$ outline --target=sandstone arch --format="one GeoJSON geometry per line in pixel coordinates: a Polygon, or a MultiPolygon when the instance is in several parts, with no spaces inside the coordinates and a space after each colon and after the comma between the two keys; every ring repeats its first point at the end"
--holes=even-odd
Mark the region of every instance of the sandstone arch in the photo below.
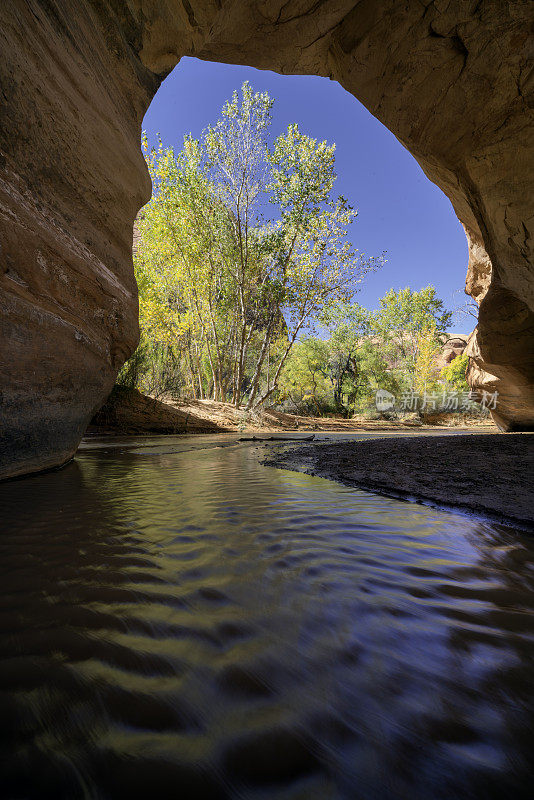
{"type": "Polygon", "coordinates": [[[132,223],[137,210],[148,199],[150,187],[138,144],[142,118],[161,80],[184,55],[267,68],[284,73],[311,73],[334,78],[363,102],[414,155],[428,176],[448,195],[467,232],[470,248],[467,287],[480,302],[479,334],[469,345],[472,384],[501,391],[500,421],[507,427],[525,428],[534,425],[534,349],[532,251],[534,169],[532,162],[533,17],[531,0],[195,0],[5,0],[0,9],[1,68],[0,203],[2,323],[1,372],[2,476],[26,473],[62,463],[73,454],[89,418],[111,388],[118,368],[135,346],[137,337],[137,302],[131,262],[132,223]]]}

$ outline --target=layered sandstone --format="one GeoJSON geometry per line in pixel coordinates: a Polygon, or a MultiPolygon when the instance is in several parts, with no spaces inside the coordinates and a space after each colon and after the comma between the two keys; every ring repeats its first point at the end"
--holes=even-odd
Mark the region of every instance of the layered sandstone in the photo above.
{"type": "Polygon", "coordinates": [[[450,364],[454,359],[463,354],[463,353],[467,346],[469,336],[455,335],[444,341],[441,349],[436,358],[436,366],[442,369],[450,364]]]}
{"type": "Polygon", "coordinates": [[[532,115],[532,5],[530,0],[444,0],[403,4],[395,0],[230,0],[170,0],[156,3],[145,0],[9,0],[0,7],[1,66],[0,203],[2,338],[1,354],[1,476],[17,475],[59,464],[71,457],[94,410],[103,402],[124,359],[131,353],[137,342],[137,298],[131,260],[132,224],[139,207],[149,198],[150,185],[139,147],[141,120],[160,82],[183,55],[246,64],[285,73],[317,74],[335,79],[362,101],[414,155],[427,175],[446,192],[467,232],[470,249],[468,288],[481,304],[478,330],[470,346],[470,382],[500,392],[499,422],[505,427],[530,427],[534,421],[534,283],[532,273],[533,120],[532,115]]]}

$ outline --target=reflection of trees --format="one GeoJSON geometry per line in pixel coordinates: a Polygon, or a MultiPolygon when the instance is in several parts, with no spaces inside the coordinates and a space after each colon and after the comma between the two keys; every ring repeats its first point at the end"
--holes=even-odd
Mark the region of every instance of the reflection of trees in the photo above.
{"type": "MultiPolygon", "coordinates": [[[[155,656],[142,657],[119,640],[130,624],[125,609],[132,600],[140,600],[135,586],[157,582],[157,566],[143,555],[123,516],[124,502],[114,503],[114,491],[98,491],[99,464],[96,460],[88,481],[76,461],[62,470],[0,485],[0,502],[2,507],[0,623],[0,714],[2,725],[0,782],[3,796],[81,797],[84,755],[93,740],[108,727],[107,707],[111,701],[108,687],[90,675],[95,662],[125,670],[156,670],[158,666],[155,656]]],[[[111,476],[105,468],[99,478],[102,484],[111,476]]],[[[132,620],[134,626],[140,627],[143,622],[132,620]]]]}
{"type": "Polygon", "coordinates": [[[189,725],[197,746],[217,730],[218,746],[248,722],[248,706],[217,689],[221,683],[266,705],[282,720],[295,719],[338,763],[333,772],[374,790],[388,773],[391,787],[404,797],[523,797],[529,785],[534,697],[532,617],[534,540],[497,526],[464,520],[469,542],[458,528],[463,518],[344,490],[324,491],[316,479],[256,468],[257,453],[244,447],[181,453],[87,453],[63,471],[0,486],[4,528],[0,546],[3,593],[0,597],[0,703],[3,757],[2,792],[7,796],[35,796],[34,787],[47,781],[48,797],[78,797],[82,782],[118,780],[121,760],[140,777],[154,774],[137,748],[141,740],[178,769],[173,759],[187,755],[189,725]]]}
{"type": "MultiPolygon", "coordinates": [[[[157,735],[172,737],[172,753],[184,755],[189,727],[198,735],[196,709],[209,704],[203,679],[213,657],[244,635],[248,610],[225,593],[225,582],[232,582],[236,562],[248,581],[248,557],[260,573],[261,560],[243,544],[257,532],[247,527],[241,510],[248,491],[241,472],[225,474],[226,461],[216,449],[213,454],[161,455],[87,453],[61,471],[0,485],[3,531],[0,543],[2,593],[0,597],[0,743],[2,796],[82,797],[82,786],[114,780],[125,752],[140,778],[152,773],[135,750],[142,735],[158,750],[157,735]]],[[[269,502],[256,487],[250,497],[250,508],[269,502]]],[[[169,738],[161,744],[162,752],[169,746],[169,738]]]]}

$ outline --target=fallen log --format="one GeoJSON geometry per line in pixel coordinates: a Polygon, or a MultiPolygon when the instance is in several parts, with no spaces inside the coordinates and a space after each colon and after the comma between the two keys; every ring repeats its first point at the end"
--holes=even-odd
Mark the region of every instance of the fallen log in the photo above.
{"type": "Polygon", "coordinates": [[[239,442],[258,442],[281,441],[291,441],[304,442],[313,441],[315,437],[315,433],[310,436],[301,438],[291,437],[278,436],[264,437],[258,437],[254,436],[250,437],[243,437],[238,439],[239,442]]]}

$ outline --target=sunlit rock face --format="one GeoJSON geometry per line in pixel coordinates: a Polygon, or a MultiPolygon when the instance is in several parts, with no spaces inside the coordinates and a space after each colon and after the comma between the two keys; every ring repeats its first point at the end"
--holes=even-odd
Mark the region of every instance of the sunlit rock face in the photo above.
{"type": "MultiPolygon", "coordinates": [[[[475,341],[470,343],[470,382],[500,392],[499,422],[505,427],[528,427],[534,422],[533,361],[532,197],[533,193],[532,140],[531,0],[466,0],[402,3],[397,0],[334,0],[317,4],[314,0],[234,0],[224,3],[207,0],[154,2],[13,0],[0,6],[1,63],[0,204],[2,322],[1,373],[1,476],[17,475],[60,464],[73,455],[88,420],[107,395],[119,368],[134,348],[138,338],[137,295],[131,260],[132,224],[139,207],[149,198],[150,184],[139,146],[141,120],[160,82],[183,55],[266,68],[283,73],[308,73],[334,78],[363,102],[410,150],[429,177],[448,195],[471,241],[468,288],[480,300],[480,320],[475,341]]],[[[429,257],[429,282],[434,278],[429,257]]]]}
{"type": "Polygon", "coordinates": [[[464,335],[458,335],[446,339],[443,344],[435,359],[436,365],[440,370],[450,365],[453,360],[459,356],[461,356],[466,348],[467,342],[469,337],[464,335]]]}

